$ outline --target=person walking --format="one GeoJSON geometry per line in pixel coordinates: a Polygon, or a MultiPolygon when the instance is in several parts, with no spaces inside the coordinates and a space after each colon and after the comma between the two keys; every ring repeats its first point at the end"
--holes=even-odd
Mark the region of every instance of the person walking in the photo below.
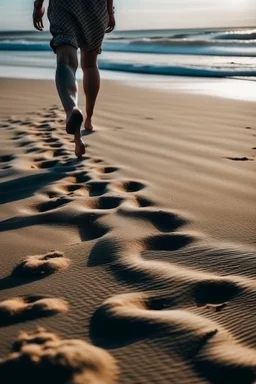
{"type": "MultiPolygon", "coordinates": [[[[81,126],[84,120],[84,128],[89,131],[93,130],[92,118],[97,97],[100,87],[100,76],[97,63],[97,58],[100,53],[104,35],[113,31],[115,27],[115,20],[113,0],[49,0],[47,14],[50,24],[50,31],[52,35],[52,39],[50,45],[57,57],[57,64],[55,80],[58,93],[64,109],[66,113],[66,133],[74,135],[75,147],[75,154],[79,159],[85,152],[85,145],[81,136],[81,126]],[[78,85],[76,79],[76,73],[78,66],[78,58],[77,51],[80,47],[81,55],[81,67],[83,71],[83,86],[86,102],[86,111],[85,120],[82,112],[78,107],[78,85]]],[[[34,0],[33,21],[34,27],[41,32],[44,28],[43,19],[45,13],[44,0],[34,0]]]]}

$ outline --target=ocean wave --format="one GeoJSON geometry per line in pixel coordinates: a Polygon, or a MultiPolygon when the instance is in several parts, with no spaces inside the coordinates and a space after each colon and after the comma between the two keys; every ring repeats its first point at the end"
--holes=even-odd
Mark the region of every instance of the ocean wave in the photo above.
{"type": "Polygon", "coordinates": [[[241,31],[228,31],[220,33],[214,33],[212,37],[213,39],[226,40],[246,41],[255,40],[256,42],[256,30],[254,29],[255,30],[241,31]]]}
{"type": "Polygon", "coordinates": [[[50,49],[49,43],[43,42],[34,42],[23,40],[16,40],[14,41],[0,41],[0,51],[49,51],[50,49]]]}
{"type": "MultiPolygon", "coordinates": [[[[150,38],[144,37],[146,38],[135,39],[129,40],[131,39],[125,41],[125,44],[132,45],[149,45],[156,44],[160,46],[185,46],[183,47],[190,46],[219,46],[224,48],[227,47],[233,47],[237,46],[244,47],[244,46],[248,47],[256,47],[256,40],[248,41],[240,41],[233,39],[234,40],[229,39],[228,41],[218,40],[217,39],[210,41],[202,38],[192,39],[182,38],[184,39],[164,38],[156,37],[154,38],[150,37],[150,38]]],[[[111,39],[106,42],[109,43],[113,40],[111,39]]],[[[114,43],[119,44],[114,41],[114,43]]]]}
{"type": "Polygon", "coordinates": [[[190,41],[190,40],[176,41],[172,39],[164,39],[156,41],[149,39],[139,39],[141,40],[136,40],[124,42],[118,42],[106,41],[103,47],[105,51],[124,52],[144,53],[165,54],[176,54],[193,55],[226,56],[247,56],[256,57],[256,43],[248,44],[233,42],[229,44],[225,44],[218,42],[211,43],[201,40],[190,41]]]}
{"type": "MultiPolygon", "coordinates": [[[[195,56],[173,55],[168,57],[165,55],[143,54],[139,54],[112,52],[103,52],[99,59],[99,67],[103,70],[131,73],[157,75],[174,76],[209,77],[244,77],[251,78],[256,77],[256,59],[244,57],[240,58],[230,57],[231,58],[219,57],[195,56]]],[[[0,53],[0,72],[2,67],[15,67],[18,73],[20,67],[33,71],[33,69],[51,70],[53,74],[56,65],[54,55],[50,52],[42,52],[4,52],[0,53]]]]}
{"type": "MultiPolygon", "coordinates": [[[[213,44],[210,44],[203,40],[178,40],[164,38],[160,39],[152,39],[144,38],[142,39],[122,41],[106,40],[103,45],[103,50],[110,52],[144,53],[165,54],[201,55],[216,56],[245,56],[256,57],[256,43],[245,44],[234,42],[227,44],[222,44],[218,41],[213,44]]],[[[50,51],[49,42],[34,42],[22,40],[17,41],[0,41],[0,51],[50,51]]]]}
{"type": "Polygon", "coordinates": [[[233,69],[231,68],[215,68],[194,66],[170,65],[149,65],[134,63],[128,63],[116,62],[105,60],[100,60],[99,65],[100,69],[107,70],[127,72],[133,73],[175,76],[205,77],[245,77],[243,76],[252,77],[256,77],[256,69],[246,68],[248,69],[238,68],[233,69]]]}

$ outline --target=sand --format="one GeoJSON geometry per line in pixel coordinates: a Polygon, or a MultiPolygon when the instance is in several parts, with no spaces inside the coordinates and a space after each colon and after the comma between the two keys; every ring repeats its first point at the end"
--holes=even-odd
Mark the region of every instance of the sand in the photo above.
{"type": "Polygon", "coordinates": [[[103,81],[95,118],[95,132],[83,137],[88,145],[86,154],[82,160],[75,159],[73,139],[65,134],[64,117],[53,83],[45,81],[17,81],[0,79],[1,192],[0,323],[0,377],[2,383],[118,383],[253,384],[256,377],[256,352],[255,213],[256,192],[255,185],[256,112],[254,103],[178,92],[163,92],[133,87],[111,81],[103,81]]]}

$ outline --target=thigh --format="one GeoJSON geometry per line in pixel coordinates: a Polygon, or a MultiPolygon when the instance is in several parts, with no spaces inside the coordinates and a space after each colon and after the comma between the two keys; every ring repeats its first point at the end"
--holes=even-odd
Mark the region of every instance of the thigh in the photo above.
{"type": "Polygon", "coordinates": [[[59,2],[54,1],[48,10],[48,17],[50,24],[50,31],[52,35],[52,39],[50,45],[54,52],[57,53],[57,47],[65,45],[73,46],[76,50],[78,47],[78,31],[77,24],[73,17],[72,13],[68,12],[59,2]]]}

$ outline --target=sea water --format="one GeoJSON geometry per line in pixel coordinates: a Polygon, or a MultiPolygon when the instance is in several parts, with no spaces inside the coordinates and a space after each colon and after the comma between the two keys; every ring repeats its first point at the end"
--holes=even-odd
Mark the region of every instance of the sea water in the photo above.
{"type": "MultiPolygon", "coordinates": [[[[204,78],[206,84],[211,84],[211,78],[235,78],[256,80],[256,29],[245,28],[243,29],[227,29],[205,30],[200,29],[188,30],[157,30],[135,31],[115,31],[111,35],[107,35],[103,45],[103,51],[99,58],[99,66],[105,78],[129,78],[130,73],[138,83],[148,83],[149,77],[151,85],[157,83],[163,88],[171,82],[167,80],[172,78],[172,86],[176,87],[174,79],[186,79],[183,84],[189,84],[196,84],[193,79],[204,78]]],[[[0,77],[10,77],[44,79],[54,79],[55,57],[49,46],[50,36],[49,32],[39,33],[35,31],[25,32],[0,32],[0,77]]],[[[248,84],[239,82],[239,89],[247,89],[248,84]]],[[[250,83],[250,87],[255,89],[254,84],[250,83]]],[[[81,72],[78,72],[78,78],[81,78],[81,72]]]]}

